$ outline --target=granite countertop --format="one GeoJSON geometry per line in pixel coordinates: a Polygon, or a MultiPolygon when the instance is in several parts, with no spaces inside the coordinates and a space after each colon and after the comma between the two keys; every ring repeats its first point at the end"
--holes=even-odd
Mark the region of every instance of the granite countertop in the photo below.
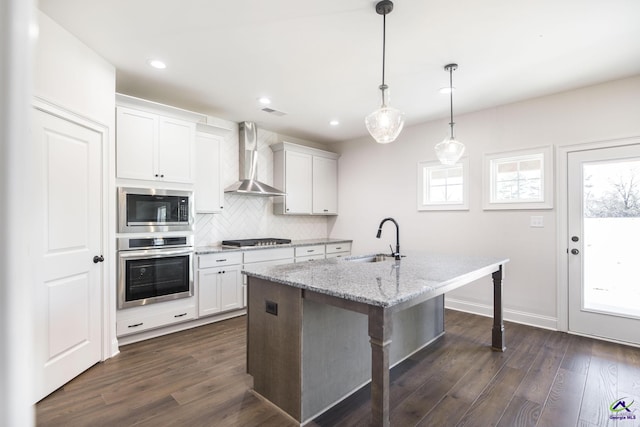
{"type": "Polygon", "coordinates": [[[307,246],[324,244],[343,243],[351,243],[352,239],[320,238],[318,239],[295,240],[288,244],[282,244],[270,246],[237,247],[229,248],[231,247],[213,246],[200,246],[195,248],[195,254],[198,255],[203,254],[227,252],[244,251],[279,248],[288,247],[307,246]]]}
{"type": "Polygon", "coordinates": [[[341,298],[377,306],[390,307],[412,299],[427,293],[437,294],[442,288],[459,283],[467,283],[496,271],[499,266],[508,262],[509,258],[438,255],[419,252],[410,252],[398,263],[390,257],[380,262],[366,262],[367,258],[375,257],[375,255],[352,256],[348,257],[285,265],[260,267],[251,266],[242,271],[246,275],[341,298]]]}

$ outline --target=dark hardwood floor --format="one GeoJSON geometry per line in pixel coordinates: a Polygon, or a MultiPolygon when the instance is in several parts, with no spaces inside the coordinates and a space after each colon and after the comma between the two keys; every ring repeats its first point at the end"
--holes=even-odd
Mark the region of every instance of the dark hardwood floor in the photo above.
{"type": "MultiPolygon", "coordinates": [[[[640,395],[640,349],[511,323],[505,324],[507,351],[502,353],[490,351],[491,319],[447,310],[445,336],[396,367],[391,371],[391,426],[613,426],[636,427],[640,424],[640,395]],[[622,411],[618,415],[636,415],[636,420],[613,420],[610,405],[623,397],[632,412],[622,411]]],[[[241,317],[122,347],[120,355],[96,365],[37,404],[37,426],[290,426],[295,425],[277,410],[250,393],[251,379],[245,372],[245,317],[241,317]]],[[[369,388],[365,387],[307,425],[312,426],[364,426],[369,422],[369,388]]]]}

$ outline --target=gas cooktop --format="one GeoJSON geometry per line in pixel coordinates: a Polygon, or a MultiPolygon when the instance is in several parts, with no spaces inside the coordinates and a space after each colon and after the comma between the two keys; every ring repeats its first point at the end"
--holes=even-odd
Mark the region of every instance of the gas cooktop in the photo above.
{"type": "Polygon", "coordinates": [[[274,238],[259,238],[255,239],[248,239],[226,240],[222,240],[222,247],[244,247],[267,246],[272,246],[292,243],[290,239],[274,238]]]}

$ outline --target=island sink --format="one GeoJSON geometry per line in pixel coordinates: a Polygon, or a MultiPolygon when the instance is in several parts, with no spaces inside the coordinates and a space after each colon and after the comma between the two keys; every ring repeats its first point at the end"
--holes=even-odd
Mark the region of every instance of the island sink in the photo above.
{"type": "Polygon", "coordinates": [[[351,262],[366,263],[392,261],[396,259],[393,255],[383,254],[373,254],[375,255],[353,256],[345,258],[345,261],[351,262]]]}

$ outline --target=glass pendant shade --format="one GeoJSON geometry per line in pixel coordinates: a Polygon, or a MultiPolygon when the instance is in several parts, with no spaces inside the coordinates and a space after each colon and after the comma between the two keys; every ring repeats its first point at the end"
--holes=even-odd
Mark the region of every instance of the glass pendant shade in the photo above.
{"type": "Polygon", "coordinates": [[[453,90],[452,75],[453,71],[457,69],[458,65],[454,63],[452,63],[445,66],[444,69],[449,72],[450,81],[448,94],[450,94],[450,136],[445,139],[434,147],[436,155],[441,163],[442,164],[451,166],[457,163],[465,152],[465,145],[454,138],[454,127],[455,123],[453,117],[453,90]]]}
{"type": "Polygon", "coordinates": [[[393,10],[393,2],[389,0],[382,0],[377,3],[375,9],[378,14],[383,16],[383,34],[382,67],[382,83],[379,87],[382,97],[381,107],[365,117],[365,124],[369,133],[377,143],[386,144],[394,141],[398,136],[402,130],[404,123],[404,115],[400,110],[393,108],[388,105],[388,87],[385,83],[385,63],[386,41],[386,15],[393,10]]]}
{"type": "Polygon", "coordinates": [[[455,165],[461,158],[465,151],[465,145],[458,141],[453,137],[446,137],[442,142],[438,143],[435,147],[435,151],[438,158],[441,163],[445,165],[455,165]]]}
{"type": "Polygon", "coordinates": [[[399,136],[404,124],[404,115],[400,110],[386,106],[384,103],[381,107],[370,114],[365,118],[365,122],[367,129],[373,138],[379,143],[384,144],[392,142],[399,136]]]}

